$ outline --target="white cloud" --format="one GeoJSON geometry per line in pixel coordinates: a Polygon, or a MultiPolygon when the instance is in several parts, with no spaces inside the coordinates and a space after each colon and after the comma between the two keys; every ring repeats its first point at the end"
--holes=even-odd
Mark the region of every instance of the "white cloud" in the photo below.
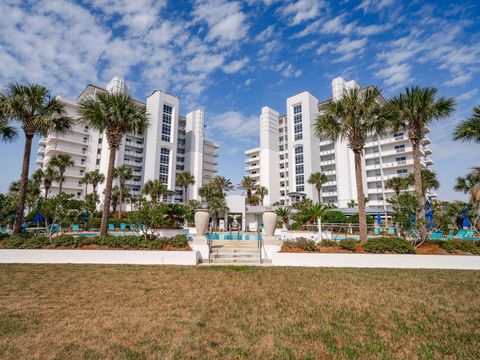
{"type": "Polygon", "coordinates": [[[379,11],[384,9],[394,4],[396,0],[362,0],[362,2],[358,5],[356,9],[360,9],[364,11],[365,13],[379,11]]]}
{"type": "Polygon", "coordinates": [[[367,43],[367,38],[363,38],[354,40],[348,39],[344,39],[339,43],[335,46],[333,52],[341,56],[335,60],[335,62],[341,62],[348,61],[362,54],[367,43]]]}
{"type": "Polygon", "coordinates": [[[254,144],[258,142],[259,124],[259,117],[255,115],[253,116],[247,116],[237,111],[228,111],[226,112],[207,117],[207,126],[206,128],[207,136],[214,139],[229,139],[234,140],[238,143],[239,141],[245,144],[254,144]]]}
{"type": "Polygon", "coordinates": [[[397,88],[405,85],[413,79],[410,77],[411,67],[409,64],[402,63],[404,64],[394,64],[380,70],[375,73],[375,76],[384,79],[384,83],[392,87],[393,88],[397,88]]]}
{"type": "Polygon", "coordinates": [[[472,77],[471,74],[461,74],[457,76],[456,76],[450,80],[445,82],[444,85],[449,86],[456,86],[461,85],[470,81],[471,77],[472,77]]]}
{"type": "Polygon", "coordinates": [[[291,64],[286,62],[282,62],[274,67],[274,71],[281,73],[281,75],[287,78],[296,78],[302,75],[302,70],[298,69],[297,69],[291,64]]]}
{"type": "Polygon", "coordinates": [[[457,101],[464,101],[472,99],[477,93],[477,89],[476,88],[472,90],[471,90],[460,95],[456,97],[457,101]]]}
{"type": "Polygon", "coordinates": [[[289,19],[289,25],[297,25],[305,21],[310,20],[317,17],[320,13],[320,9],[324,6],[324,2],[320,0],[297,0],[295,1],[283,6],[280,10],[280,13],[285,17],[289,19]]]}
{"type": "Polygon", "coordinates": [[[261,32],[255,37],[255,40],[262,42],[268,40],[272,36],[275,29],[275,25],[270,25],[261,32]]]}
{"type": "Polygon", "coordinates": [[[220,45],[224,45],[226,46],[245,37],[249,28],[246,23],[246,16],[242,11],[240,3],[235,1],[231,2],[224,0],[201,0],[196,3],[195,8],[193,12],[197,21],[207,23],[209,30],[206,39],[208,41],[218,40],[220,45]]]}
{"type": "Polygon", "coordinates": [[[235,60],[228,64],[223,66],[223,71],[228,74],[236,73],[238,71],[244,67],[249,61],[249,59],[247,58],[242,58],[244,59],[235,60]]]}

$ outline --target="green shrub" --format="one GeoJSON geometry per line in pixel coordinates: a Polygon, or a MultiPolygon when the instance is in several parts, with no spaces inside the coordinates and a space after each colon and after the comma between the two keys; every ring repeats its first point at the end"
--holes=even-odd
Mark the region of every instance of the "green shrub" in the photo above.
{"type": "Polygon", "coordinates": [[[353,239],[343,239],[339,241],[339,244],[340,248],[351,251],[355,251],[356,247],[356,246],[359,242],[353,239]]]}
{"type": "MultiPolygon", "coordinates": [[[[358,224],[359,222],[359,217],[358,213],[355,213],[348,218],[348,222],[352,224],[358,224]]],[[[371,224],[370,225],[374,223],[374,220],[373,216],[369,215],[366,216],[367,224],[371,224]]]]}
{"type": "Polygon", "coordinates": [[[470,253],[476,255],[480,255],[480,246],[472,241],[466,240],[448,240],[444,241],[439,241],[437,244],[443,249],[449,253],[454,253],[457,251],[462,251],[470,253]]]}
{"type": "Polygon", "coordinates": [[[188,240],[184,235],[180,234],[178,234],[171,238],[169,244],[174,248],[183,248],[188,247],[188,240]]]}
{"type": "Polygon", "coordinates": [[[370,239],[363,245],[363,249],[368,252],[375,253],[380,253],[391,252],[403,254],[415,253],[413,246],[408,242],[402,239],[394,237],[381,237],[377,238],[370,239]]]}
{"type": "Polygon", "coordinates": [[[74,248],[79,248],[83,246],[99,246],[120,249],[153,249],[160,250],[168,247],[177,248],[188,248],[188,239],[183,235],[177,235],[170,239],[162,237],[156,237],[150,236],[146,239],[142,236],[106,236],[100,237],[98,236],[76,237],[64,235],[63,236],[53,237],[50,241],[48,237],[37,237],[25,238],[18,236],[10,236],[0,241],[0,248],[34,249],[63,247],[74,248]]]}
{"type": "Polygon", "coordinates": [[[292,222],[290,225],[291,230],[298,230],[300,228],[300,224],[296,222],[292,222]]]}
{"type": "Polygon", "coordinates": [[[288,240],[284,242],[284,246],[292,248],[298,248],[307,251],[314,252],[318,251],[318,250],[314,241],[306,238],[301,237],[294,240],[288,240]]]}
{"type": "Polygon", "coordinates": [[[335,247],[339,244],[334,240],[324,239],[322,239],[320,243],[321,246],[326,247],[335,247]]]}
{"type": "Polygon", "coordinates": [[[325,223],[339,223],[344,224],[342,223],[347,223],[347,218],[345,214],[340,211],[336,210],[331,210],[333,211],[329,211],[324,215],[322,217],[322,222],[325,223]]]}

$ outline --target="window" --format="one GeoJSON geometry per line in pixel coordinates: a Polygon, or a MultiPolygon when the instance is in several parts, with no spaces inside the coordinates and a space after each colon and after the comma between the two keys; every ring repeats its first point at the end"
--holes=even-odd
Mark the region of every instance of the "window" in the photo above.
{"type": "Polygon", "coordinates": [[[294,117],[294,139],[295,141],[300,140],[303,138],[302,131],[303,131],[302,124],[302,109],[301,105],[297,105],[293,107],[294,117]]]}
{"type": "Polygon", "coordinates": [[[100,159],[97,159],[96,161],[96,165],[100,165],[100,159]]]}
{"type": "Polygon", "coordinates": [[[396,133],[395,135],[394,133],[395,140],[400,140],[404,139],[404,134],[402,133],[396,133]]]}
{"type": "Polygon", "coordinates": [[[406,157],[404,156],[402,157],[397,157],[396,160],[397,164],[401,165],[402,164],[406,164],[406,157]]]}
{"type": "Polygon", "coordinates": [[[164,183],[168,183],[169,163],[170,153],[169,149],[165,148],[161,148],[160,158],[159,179],[160,181],[164,183]]]}
{"type": "Polygon", "coordinates": [[[403,176],[407,176],[408,174],[408,169],[399,169],[401,170],[397,170],[397,175],[403,176]]]}
{"type": "Polygon", "coordinates": [[[401,145],[397,145],[396,144],[395,149],[397,153],[404,152],[405,152],[405,145],[403,144],[401,145]]]}
{"type": "Polygon", "coordinates": [[[172,107],[168,105],[164,104],[163,110],[162,127],[162,141],[166,141],[168,142],[170,141],[171,133],[172,111],[172,107]]]}
{"type": "Polygon", "coordinates": [[[296,185],[296,190],[297,192],[304,191],[304,167],[303,162],[304,164],[303,151],[303,146],[299,146],[295,148],[295,163],[296,185]]]}

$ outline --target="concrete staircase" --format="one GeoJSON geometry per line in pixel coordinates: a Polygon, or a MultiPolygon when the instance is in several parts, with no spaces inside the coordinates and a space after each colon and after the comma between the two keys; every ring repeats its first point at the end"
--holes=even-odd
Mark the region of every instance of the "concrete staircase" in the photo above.
{"type": "Polygon", "coordinates": [[[238,241],[234,240],[227,240],[223,241],[213,240],[210,255],[210,264],[237,265],[260,265],[260,250],[258,247],[258,241],[254,240],[242,240],[238,241]]]}

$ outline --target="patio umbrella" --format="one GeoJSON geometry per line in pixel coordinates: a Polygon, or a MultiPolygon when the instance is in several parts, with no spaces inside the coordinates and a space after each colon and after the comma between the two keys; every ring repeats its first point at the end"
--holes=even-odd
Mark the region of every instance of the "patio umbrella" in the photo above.
{"type": "Polygon", "coordinates": [[[84,223],[88,223],[89,218],[89,214],[88,210],[85,210],[83,213],[83,221],[84,223]]]}
{"type": "Polygon", "coordinates": [[[37,223],[37,227],[40,222],[41,224],[44,220],[42,216],[41,215],[38,210],[37,210],[35,215],[32,222],[37,223]]]}
{"type": "Polygon", "coordinates": [[[468,219],[469,212],[468,211],[466,208],[463,208],[462,211],[462,227],[471,227],[471,224],[468,219]]]}
{"type": "Polygon", "coordinates": [[[377,226],[381,227],[380,226],[382,225],[382,221],[380,212],[378,210],[377,215],[377,226]]]}
{"type": "Polygon", "coordinates": [[[433,210],[430,208],[425,214],[426,221],[427,223],[427,227],[432,228],[433,228],[434,225],[433,220],[433,210]]]}

